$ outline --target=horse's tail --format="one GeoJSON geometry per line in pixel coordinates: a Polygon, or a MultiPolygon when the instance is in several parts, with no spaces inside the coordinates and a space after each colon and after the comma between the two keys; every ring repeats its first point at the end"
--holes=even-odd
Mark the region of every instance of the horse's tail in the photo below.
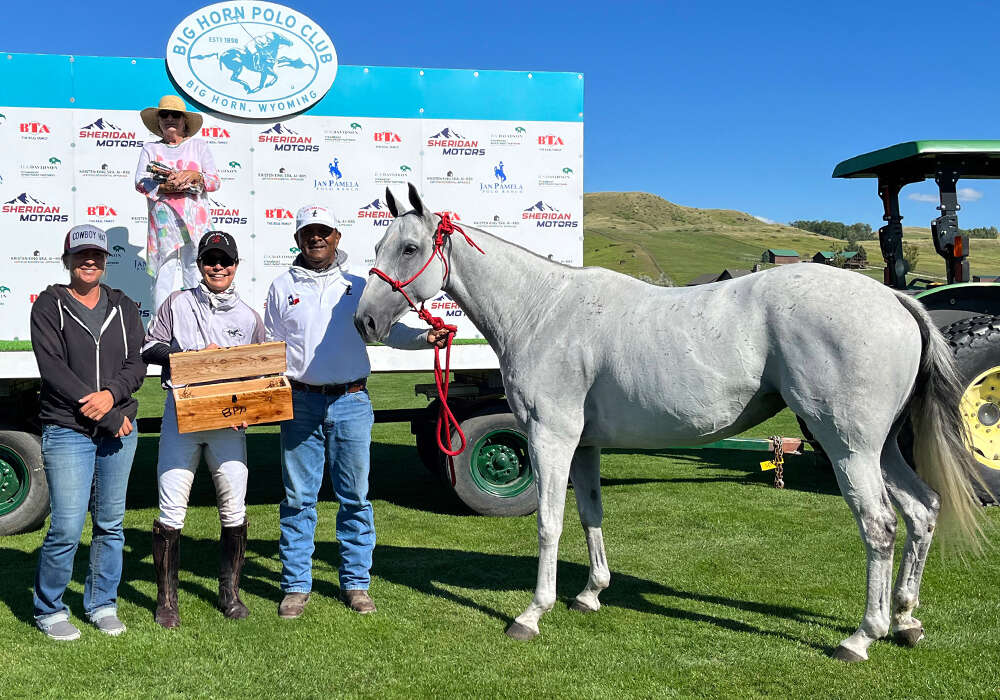
{"type": "Polygon", "coordinates": [[[913,298],[897,292],[897,298],[918,323],[922,342],[921,360],[909,409],[913,435],[913,453],[918,476],[940,496],[941,533],[946,543],[971,545],[974,550],[980,551],[983,537],[979,516],[981,509],[972,487],[973,482],[982,482],[971,448],[971,440],[960,412],[960,406],[964,388],[955,366],[952,354],[944,338],[923,306],[913,298]]]}

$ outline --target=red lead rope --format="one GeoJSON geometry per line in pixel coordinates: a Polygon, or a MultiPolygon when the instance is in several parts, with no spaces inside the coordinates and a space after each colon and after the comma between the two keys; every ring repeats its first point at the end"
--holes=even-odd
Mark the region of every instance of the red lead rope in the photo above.
{"type": "Polygon", "coordinates": [[[435,233],[433,250],[427,261],[418,272],[406,281],[399,282],[377,268],[371,268],[368,274],[375,274],[391,286],[393,290],[402,294],[413,311],[417,312],[418,317],[426,322],[435,330],[446,329],[448,333],[445,364],[443,370],[440,361],[440,349],[435,344],[434,373],[440,404],[436,425],[436,436],[439,449],[448,456],[451,480],[454,487],[456,480],[453,457],[461,453],[467,446],[466,438],[456,418],[447,404],[450,373],[450,356],[453,339],[457,331],[457,326],[444,323],[442,318],[434,316],[424,308],[424,303],[418,308],[404,289],[424,272],[437,255],[445,266],[444,280],[448,278],[449,266],[443,252],[445,237],[457,231],[462,234],[466,241],[478,251],[484,253],[461,228],[452,222],[448,212],[438,213],[441,218],[435,233]],[[453,427],[460,438],[460,447],[454,451],[450,449],[450,436],[453,427]]]}

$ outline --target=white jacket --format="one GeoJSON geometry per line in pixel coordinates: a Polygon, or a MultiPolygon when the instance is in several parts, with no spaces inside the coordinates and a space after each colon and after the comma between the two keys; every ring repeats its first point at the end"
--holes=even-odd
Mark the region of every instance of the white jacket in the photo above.
{"type": "MultiPolygon", "coordinates": [[[[367,377],[371,371],[365,343],[354,326],[353,317],[365,285],[365,279],[345,272],[347,253],[338,249],[334,264],[328,270],[317,272],[294,264],[290,269],[274,280],[268,292],[264,321],[268,340],[282,341],[286,343],[287,374],[289,378],[311,385],[344,384],[367,377]]],[[[415,329],[397,322],[391,330],[385,344],[402,349],[427,349],[427,330],[415,329]]]]}

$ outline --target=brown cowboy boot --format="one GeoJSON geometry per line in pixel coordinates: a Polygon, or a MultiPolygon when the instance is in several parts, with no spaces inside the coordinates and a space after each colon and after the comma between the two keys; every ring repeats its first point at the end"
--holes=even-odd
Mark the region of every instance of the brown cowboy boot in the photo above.
{"type": "Polygon", "coordinates": [[[154,520],[152,531],[153,539],[152,548],[157,587],[157,605],[154,616],[155,622],[165,628],[174,628],[180,625],[178,605],[178,581],[180,529],[172,529],[165,526],[158,520],[154,520]]]}
{"type": "Polygon", "coordinates": [[[239,586],[241,573],[244,563],[247,540],[248,519],[244,519],[243,525],[232,527],[225,527],[221,528],[220,545],[219,593],[218,607],[227,619],[243,619],[249,616],[249,611],[242,601],[239,596],[239,586]]]}

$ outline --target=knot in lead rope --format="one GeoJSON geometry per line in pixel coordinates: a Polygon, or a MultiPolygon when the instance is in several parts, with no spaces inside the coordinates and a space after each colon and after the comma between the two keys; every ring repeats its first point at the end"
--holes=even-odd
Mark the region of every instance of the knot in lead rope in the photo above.
{"type": "Polygon", "coordinates": [[[370,269],[369,274],[374,274],[390,285],[393,290],[402,294],[412,310],[435,330],[448,330],[445,363],[443,369],[440,360],[440,348],[435,344],[434,351],[434,368],[435,382],[440,403],[436,425],[436,439],[439,450],[448,456],[451,481],[454,487],[456,479],[453,457],[463,452],[467,445],[466,438],[456,418],[447,403],[450,374],[450,356],[453,340],[457,332],[457,326],[445,323],[443,319],[433,315],[425,308],[422,302],[419,310],[404,288],[418,278],[428,267],[435,256],[440,257],[445,269],[443,280],[448,280],[449,266],[443,252],[444,241],[457,230],[473,248],[484,254],[483,250],[468,236],[463,229],[451,220],[449,212],[439,212],[440,219],[434,237],[434,247],[428,259],[420,270],[406,281],[397,280],[375,267],[370,269]],[[452,428],[460,438],[460,444],[457,450],[450,449],[452,428]]]}

